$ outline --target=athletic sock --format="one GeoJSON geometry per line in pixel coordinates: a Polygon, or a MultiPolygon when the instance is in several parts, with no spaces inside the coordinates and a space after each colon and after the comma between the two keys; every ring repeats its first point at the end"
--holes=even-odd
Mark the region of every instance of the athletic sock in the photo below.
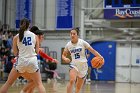
{"type": "Polygon", "coordinates": [[[21,93],[25,93],[22,89],[20,92],[21,93]]]}

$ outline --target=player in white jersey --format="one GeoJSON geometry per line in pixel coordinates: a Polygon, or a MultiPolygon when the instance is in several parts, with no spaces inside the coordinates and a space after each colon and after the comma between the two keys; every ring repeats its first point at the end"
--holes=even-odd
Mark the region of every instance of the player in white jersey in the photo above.
{"type": "Polygon", "coordinates": [[[8,77],[8,79],[5,84],[1,87],[0,92],[1,93],[7,93],[8,89],[17,78],[18,76],[19,78],[20,74],[28,73],[28,77],[33,80],[33,81],[37,87],[39,91],[39,93],[46,93],[45,90],[44,86],[43,85],[41,80],[41,76],[38,65],[37,60],[37,56],[36,56],[39,51],[39,44],[38,37],[34,34],[33,33],[28,31],[29,24],[29,20],[25,18],[21,20],[20,25],[19,34],[14,37],[13,42],[13,51],[14,55],[18,57],[17,63],[13,66],[16,67],[12,69],[8,77]]]}
{"type": "MultiPolygon", "coordinates": [[[[28,79],[29,83],[28,81],[28,85],[27,83],[25,87],[24,85],[24,87],[21,91],[20,93],[33,93],[34,88],[36,87],[34,83],[30,78],[29,76],[28,78],[28,74],[24,74],[24,76],[22,75],[24,78],[28,79]]],[[[32,32],[37,35],[39,39],[39,43],[41,44],[41,43],[44,39],[43,32],[41,31],[39,31],[38,27],[34,26],[29,30],[32,32]]],[[[55,59],[54,59],[43,52],[41,48],[39,51],[39,55],[43,58],[52,62],[58,63],[59,62],[55,59]]]]}
{"type": "MultiPolygon", "coordinates": [[[[17,38],[17,46],[19,51],[18,53],[18,57],[17,62],[14,66],[17,70],[19,73],[23,73],[26,72],[31,73],[35,72],[39,69],[37,59],[37,53],[36,53],[34,48],[36,44],[36,35],[33,33],[27,30],[27,31],[24,32],[24,36],[22,42],[19,41],[19,38],[17,38]]],[[[19,33],[18,35],[14,38],[19,37],[19,33]]]]}
{"type": "Polygon", "coordinates": [[[73,44],[71,41],[67,43],[67,45],[65,47],[66,50],[70,52],[72,60],[71,64],[70,62],[70,67],[73,68],[74,68],[79,72],[78,75],[78,76],[82,78],[85,77],[85,76],[87,73],[88,68],[87,63],[87,59],[85,53],[85,49],[89,47],[90,45],[88,43],[81,39],[78,39],[78,40],[77,44],[73,44]]]}
{"type": "Polygon", "coordinates": [[[70,63],[70,70],[69,72],[70,80],[67,87],[67,93],[72,93],[72,88],[76,80],[76,88],[75,93],[80,93],[80,90],[83,85],[87,72],[88,68],[86,55],[85,50],[87,49],[93,54],[96,56],[98,56],[102,58],[103,58],[99,53],[90,46],[87,42],[83,40],[78,37],[79,33],[79,28],[73,28],[70,32],[71,41],[69,41],[66,45],[62,55],[62,58],[65,62],[70,63]],[[71,61],[68,57],[67,59],[67,54],[70,54],[72,59],[71,61]]]}

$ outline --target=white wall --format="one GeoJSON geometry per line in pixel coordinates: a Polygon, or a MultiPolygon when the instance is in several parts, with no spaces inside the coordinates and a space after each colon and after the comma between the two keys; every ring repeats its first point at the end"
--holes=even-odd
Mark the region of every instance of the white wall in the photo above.
{"type": "Polygon", "coordinates": [[[34,20],[35,24],[34,22],[33,24],[38,26],[39,27],[43,29],[45,28],[45,19],[44,21],[45,15],[45,9],[46,11],[45,6],[45,0],[35,0],[34,2],[35,6],[34,4],[34,9],[33,10],[35,14],[32,16],[34,16],[34,20]]]}
{"type": "Polygon", "coordinates": [[[64,73],[65,75],[65,79],[68,80],[69,78],[69,65],[62,65],[61,62],[61,54],[62,56],[61,52],[61,48],[64,48],[66,44],[69,40],[45,40],[42,42],[42,46],[46,46],[49,47],[49,51],[56,51],[57,53],[57,60],[59,61],[58,65],[57,69],[58,67],[57,72],[60,73],[64,73]]]}
{"type": "Polygon", "coordinates": [[[10,28],[13,27],[15,27],[15,21],[16,11],[15,6],[16,8],[16,2],[15,4],[16,0],[7,0],[7,10],[6,23],[9,24],[10,28]]]}
{"type": "Polygon", "coordinates": [[[50,30],[54,30],[55,29],[56,21],[56,6],[55,8],[56,4],[56,0],[47,0],[46,13],[46,22],[45,27],[50,30]]]}
{"type": "Polygon", "coordinates": [[[123,42],[121,43],[117,43],[116,56],[116,82],[134,82],[139,83],[140,81],[140,74],[138,74],[140,71],[140,47],[139,43],[123,42]],[[139,62],[136,61],[139,60],[139,62]]]}
{"type": "Polygon", "coordinates": [[[2,16],[3,14],[3,5],[2,7],[3,3],[3,0],[0,0],[0,26],[3,20],[2,16]]]}
{"type": "Polygon", "coordinates": [[[127,43],[117,43],[117,45],[116,49],[117,47],[116,52],[116,82],[130,82],[130,70],[129,66],[131,62],[131,44],[127,43]]]}
{"type": "Polygon", "coordinates": [[[131,61],[132,66],[131,71],[131,82],[136,82],[140,83],[140,73],[139,75],[140,69],[140,43],[132,43],[132,54],[131,58],[132,56],[131,61]]]}
{"type": "Polygon", "coordinates": [[[81,13],[81,5],[80,0],[74,0],[74,15],[75,19],[74,17],[74,23],[75,27],[79,27],[80,25],[81,19],[81,15],[80,17],[81,13]]]}

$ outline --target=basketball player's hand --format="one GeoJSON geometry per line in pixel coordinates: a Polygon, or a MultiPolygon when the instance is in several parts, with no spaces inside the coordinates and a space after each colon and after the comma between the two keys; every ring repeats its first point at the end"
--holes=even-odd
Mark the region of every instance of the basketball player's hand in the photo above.
{"type": "Polygon", "coordinates": [[[67,63],[70,63],[72,61],[68,58],[64,58],[66,59],[62,59],[67,63]]]}
{"type": "Polygon", "coordinates": [[[52,62],[58,63],[58,60],[57,59],[53,59],[52,62]]]}
{"type": "Polygon", "coordinates": [[[104,57],[102,56],[99,57],[104,61],[104,57]]]}
{"type": "Polygon", "coordinates": [[[104,60],[103,56],[98,56],[98,57],[104,61],[104,60]]]}
{"type": "Polygon", "coordinates": [[[39,48],[39,50],[44,52],[44,49],[43,48],[39,48]]]}
{"type": "Polygon", "coordinates": [[[104,58],[102,56],[100,57],[102,61],[99,61],[99,64],[97,68],[101,68],[104,64],[104,58]]]}
{"type": "Polygon", "coordinates": [[[16,57],[14,58],[12,58],[11,61],[13,64],[16,63],[17,59],[16,57]]]}
{"type": "Polygon", "coordinates": [[[46,58],[46,62],[49,62],[48,58],[47,60],[46,58]]]}

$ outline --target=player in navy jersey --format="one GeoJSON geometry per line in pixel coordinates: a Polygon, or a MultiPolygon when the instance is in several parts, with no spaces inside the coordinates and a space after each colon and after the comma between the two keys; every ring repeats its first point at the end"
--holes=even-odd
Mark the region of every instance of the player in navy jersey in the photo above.
{"type": "Polygon", "coordinates": [[[85,78],[87,74],[88,68],[87,60],[85,50],[87,49],[93,54],[96,56],[98,56],[102,58],[103,58],[99,53],[90,46],[87,42],[82,39],[81,39],[78,37],[79,33],[79,28],[74,28],[70,31],[70,35],[71,41],[69,41],[66,45],[62,55],[62,59],[67,63],[70,63],[70,70],[69,72],[70,80],[67,86],[67,93],[72,93],[72,88],[75,83],[76,80],[76,88],[75,93],[80,93],[80,90],[83,85],[85,78]],[[68,57],[67,59],[67,54],[70,54],[72,59],[71,61],[68,57]]]}

